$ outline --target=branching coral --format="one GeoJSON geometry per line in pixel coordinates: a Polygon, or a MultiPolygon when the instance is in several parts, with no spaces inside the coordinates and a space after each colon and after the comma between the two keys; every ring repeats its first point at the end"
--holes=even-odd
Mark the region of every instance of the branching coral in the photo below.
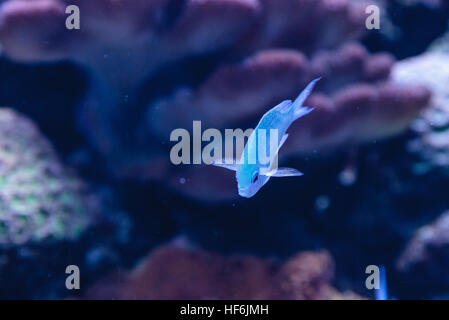
{"type": "Polygon", "coordinates": [[[327,252],[302,252],[282,264],[271,261],[249,256],[234,256],[226,257],[218,254],[195,249],[180,248],[169,245],[158,248],[142,261],[135,270],[128,272],[122,272],[120,276],[99,283],[88,290],[86,297],[96,299],[272,299],[343,299],[358,298],[354,293],[340,293],[330,285],[334,270],[332,259],[327,252]]]}
{"type": "Polygon", "coordinates": [[[96,210],[96,200],[89,196],[83,183],[62,165],[50,145],[29,120],[9,109],[1,108],[0,114],[0,246],[7,247],[34,242],[74,239],[80,235],[93,220],[96,210]]]}

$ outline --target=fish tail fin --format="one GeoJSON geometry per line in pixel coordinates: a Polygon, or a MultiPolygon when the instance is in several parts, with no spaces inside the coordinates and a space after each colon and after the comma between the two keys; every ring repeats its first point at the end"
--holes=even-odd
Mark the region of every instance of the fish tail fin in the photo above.
{"type": "Polygon", "coordinates": [[[307,98],[308,98],[312,91],[316,83],[317,82],[322,78],[320,77],[319,77],[310,82],[307,86],[299,95],[293,103],[292,106],[293,111],[295,120],[309,113],[314,109],[312,108],[304,107],[303,104],[307,98]]]}

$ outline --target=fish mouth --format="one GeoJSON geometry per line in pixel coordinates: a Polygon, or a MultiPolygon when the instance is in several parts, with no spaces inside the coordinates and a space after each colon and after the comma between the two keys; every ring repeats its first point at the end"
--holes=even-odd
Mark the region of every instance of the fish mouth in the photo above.
{"type": "Polygon", "coordinates": [[[244,188],[238,188],[238,192],[241,197],[250,198],[257,192],[250,192],[248,188],[242,189],[244,188]]]}
{"type": "Polygon", "coordinates": [[[240,188],[239,186],[238,190],[238,194],[243,197],[248,197],[247,194],[246,190],[248,189],[240,188]]]}
{"type": "Polygon", "coordinates": [[[241,197],[249,198],[252,196],[247,194],[248,193],[242,192],[240,189],[239,192],[238,192],[241,197]]]}

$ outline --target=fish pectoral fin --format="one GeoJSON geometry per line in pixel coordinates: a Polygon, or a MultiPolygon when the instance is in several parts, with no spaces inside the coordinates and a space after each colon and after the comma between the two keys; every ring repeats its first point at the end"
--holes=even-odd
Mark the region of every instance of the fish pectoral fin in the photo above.
{"type": "Polygon", "coordinates": [[[303,173],[296,169],[292,168],[281,167],[270,171],[264,174],[271,177],[282,177],[297,176],[301,176],[304,174],[303,173]]]}
{"type": "MultiPolygon", "coordinates": [[[[278,154],[278,153],[280,149],[283,145],[287,139],[289,135],[288,134],[284,134],[278,146],[277,145],[277,149],[275,153],[275,154],[270,157],[270,165],[271,167],[275,162],[277,166],[278,154]]],[[[270,172],[272,169],[270,166],[270,172]]]]}
{"type": "Polygon", "coordinates": [[[286,141],[289,135],[290,134],[285,133],[287,134],[284,134],[279,144],[277,151],[281,150],[280,149],[286,141]]]}
{"type": "Polygon", "coordinates": [[[238,165],[234,159],[231,164],[230,161],[216,161],[212,162],[212,165],[219,167],[225,168],[233,171],[237,171],[238,165]]]}

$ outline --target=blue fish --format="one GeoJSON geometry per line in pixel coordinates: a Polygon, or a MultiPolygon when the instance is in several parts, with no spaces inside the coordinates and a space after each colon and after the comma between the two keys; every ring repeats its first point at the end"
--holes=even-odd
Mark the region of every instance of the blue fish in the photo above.
{"type": "Polygon", "coordinates": [[[388,300],[388,291],[387,286],[386,271],[384,266],[382,264],[379,269],[380,269],[380,287],[379,289],[375,289],[375,299],[378,300],[388,300]]]}
{"type": "Polygon", "coordinates": [[[248,198],[253,196],[268,182],[271,177],[278,177],[299,176],[304,175],[299,171],[292,168],[277,168],[277,155],[279,150],[285,142],[288,136],[286,132],[292,122],[311,112],[313,108],[303,106],[303,104],[312,91],[315,85],[321,78],[317,78],[309,83],[307,87],[301,92],[294,102],[287,100],[282,102],[265,113],[254,130],[249,137],[239,161],[232,160],[223,162],[223,161],[212,163],[214,165],[236,171],[236,178],[238,185],[238,192],[240,196],[248,198]],[[270,150],[269,159],[269,163],[263,163],[259,157],[259,149],[263,147],[265,150],[270,150]],[[256,161],[249,161],[252,159],[256,159],[256,161]],[[264,135],[264,139],[260,138],[264,135]],[[272,165],[276,162],[276,166],[272,165]]]}

